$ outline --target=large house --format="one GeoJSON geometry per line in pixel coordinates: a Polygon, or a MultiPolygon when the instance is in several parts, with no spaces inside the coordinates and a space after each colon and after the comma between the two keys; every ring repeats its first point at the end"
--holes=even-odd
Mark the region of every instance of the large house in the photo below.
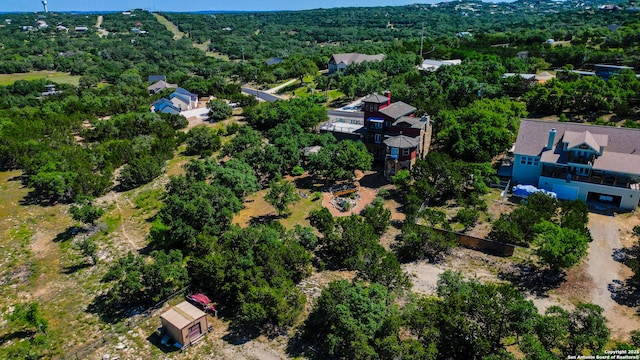
{"type": "Polygon", "coordinates": [[[169,97],[169,99],[164,98],[154,101],[152,111],[159,112],[177,114],[182,111],[194,109],[198,107],[198,96],[180,87],[178,87],[169,97]]]}
{"type": "Polygon", "coordinates": [[[169,99],[173,104],[177,108],[178,108],[182,111],[189,110],[197,108],[198,104],[198,96],[180,87],[178,87],[171,95],[170,93],[169,99]]]}
{"type": "Polygon", "coordinates": [[[636,209],[640,196],[640,130],[635,129],[533,120],[522,120],[514,150],[514,162],[512,176],[513,184],[530,184],[556,193],[558,198],[570,200],[578,199],[588,202],[593,201],[610,204],[625,209],[636,209]]]}
{"type": "Polygon", "coordinates": [[[373,94],[363,100],[364,122],[363,141],[373,155],[376,162],[384,161],[385,176],[389,177],[401,169],[410,169],[418,158],[423,159],[429,151],[432,129],[432,125],[428,115],[416,119],[414,113],[417,108],[400,101],[391,103],[391,92],[386,92],[385,95],[373,94]]]}
{"type": "Polygon", "coordinates": [[[354,64],[358,64],[367,61],[380,61],[384,60],[385,56],[384,54],[369,55],[357,53],[344,53],[340,54],[333,54],[328,63],[328,74],[331,74],[344,71],[349,65],[354,64]]]}

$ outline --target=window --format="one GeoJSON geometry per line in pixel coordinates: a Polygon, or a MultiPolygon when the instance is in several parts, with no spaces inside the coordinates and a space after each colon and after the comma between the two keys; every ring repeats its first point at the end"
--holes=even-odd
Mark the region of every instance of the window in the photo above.
{"type": "Polygon", "coordinates": [[[402,149],[402,155],[404,156],[408,156],[410,153],[410,149],[408,148],[404,148],[406,149],[402,149]]]}
{"type": "Polygon", "coordinates": [[[392,147],[390,152],[392,156],[397,156],[398,154],[398,148],[392,147]]]}
{"type": "Polygon", "coordinates": [[[382,122],[374,122],[374,127],[377,129],[382,129],[382,122]]]}
{"type": "Polygon", "coordinates": [[[521,164],[523,165],[534,166],[538,166],[539,164],[539,160],[537,157],[529,156],[521,156],[520,161],[521,164]]]}
{"type": "Polygon", "coordinates": [[[382,134],[375,134],[374,141],[376,143],[381,143],[382,138],[382,134]]]}
{"type": "Polygon", "coordinates": [[[578,175],[588,176],[590,172],[590,169],[586,167],[575,167],[574,169],[578,175]]]}

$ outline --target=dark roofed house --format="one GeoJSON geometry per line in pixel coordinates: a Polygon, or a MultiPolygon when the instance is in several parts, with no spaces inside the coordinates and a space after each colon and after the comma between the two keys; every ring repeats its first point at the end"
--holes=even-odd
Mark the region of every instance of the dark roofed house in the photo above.
{"type": "Polygon", "coordinates": [[[535,185],[539,188],[555,192],[560,199],[573,200],[578,199],[588,202],[604,203],[625,209],[636,209],[640,198],[640,130],[635,129],[533,120],[522,120],[514,149],[514,159],[512,182],[516,184],[535,185]]]}
{"type": "Polygon", "coordinates": [[[328,74],[332,74],[338,72],[344,71],[349,65],[356,63],[361,63],[367,61],[381,61],[385,59],[385,55],[383,54],[369,55],[357,53],[344,53],[340,54],[333,54],[331,58],[328,63],[328,74]]]}
{"type": "Polygon", "coordinates": [[[174,114],[179,114],[180,112],[180,108],[176,107],[171,100],[164,98],[158,100],[153,103],[153,111],[158,112],[174,114]]]}
{"type": "Polygon", "coordinates": [[[410,169],[418,158],[423,159],[429,151],[432,129],[431,122],[428,115],[418,118],[414,115],[416,108],[401,101],[391,102],[391,92],[386,92],[385,95],[373,94],[363,99],[364,119],[364,131],[363,140],[368,149],[374,156],[374,161],[384,162],[385,176],[389,177],[395,174],[399,169],[410,169]]]}

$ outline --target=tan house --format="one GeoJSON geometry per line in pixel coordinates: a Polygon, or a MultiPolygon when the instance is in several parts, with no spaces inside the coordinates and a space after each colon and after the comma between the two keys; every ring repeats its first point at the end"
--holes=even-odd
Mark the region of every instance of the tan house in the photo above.
{"type": "Polygon", "coordinates": [[[147,87],[148,92],[149,90],[149,95],[152,95],[157,93],[165,89],[170,88],[178,88],[177,84],[170,84],[163,80],[160,80],[156,82],[147,87]]]}
{"type": "Polygon", "coordinates": [[[192,345],[203,338],[208,331],[208,324],[206,314],[188,302],[184,301],[168,310],[161,315],[161,319],[162,325],[168,335],[184,347],[192,345]]]}

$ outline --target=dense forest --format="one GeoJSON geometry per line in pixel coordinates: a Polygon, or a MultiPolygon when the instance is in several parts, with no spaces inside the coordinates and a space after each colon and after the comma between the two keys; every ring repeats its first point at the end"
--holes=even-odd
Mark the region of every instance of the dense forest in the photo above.
{"type": "MultiPolygon", "coordinates": [[[[601,306],[577,301],[569,310],[555,305],[543,311],[526,298],[520,278],[486,283],[449,270],[442,273],[431,296],[412,292],[412,279],[401,267],[410,262],[442,263],[457,245],[452,235],[437,231],[472,227],[488,209],[485,197],[497,181],[495,159],[511,147],[521,118],[531,116],[639,128],[640,80],[631,69],[605,80],[595,77],[579,77],[569,70],[593,70],[594,64],[605,63],[640,68],[640,21],[635,3],[623,2],[610,9],[598,1],[518,1],[511,3],[453,2],[395,7],[321,9],[291,12],[186,14],[161,13],[186,35],[179,39],[146,10],[105,14],[97,30],[98,15],[46,14],[47,27],[35,28],[37,14],[0,14],[0,74],[54,71],[80,76],[78,85],[56,84],[54,94],[43,94],[52,80],[18,80],[0,88],[0,170],[20,170],[20,182],[30,190],[22,206],[64,206],[75,223],[69,233],[92,233],[72,249],[91,259],[94,295],[85,310],[112,328],[185,287],[212,294],[222,318],[230,323],[230,331],[250,338],[287,336],[287,355],[311,358],[366,359],[558,359],[640,346],[639,332],[628,334],[629,342],[613,341],[601,306]],[[360,213],[338,217],[319,205],[293,227],[282,222],[294,214],[301,194],[292,177],[305,175],[327,186],[354,179],[356,173],[378,168],[363,143],[319,133],[316,126],[327,120],[327,109],[384,89],[433,119],[432,152],[413,167],[392,176],[393,194],[402,204],[403,220],[392,220],[383,193],[360,213]],[[100,259],[100,232],[111,232],[103,215],[115,206],[98,201],[108,192],[122,194],[146,187],[161,187],[142,250],[100,259]],[[201,97],[216,96],[209,104],[207,126],[190,127],[185,116],[151,112],[152,102],[170,95],[171,89],[149,96],[147,77],[158,74],[201,97]],[[385,53],[385,60],[354,65],[338,75],[324,74],[331,54],[344,52],[385,53]],[[232,220],[259,190],[277,214],[243,227],[232,220]],[[241,87],[271,88],[292,78],[294,96],[284,101],[262,102],[241,93],[241,87]],[[308,278],[324,271],[351,273],[349,280],[330,281],[312,300],[300,287],[308,278]],[[423,59],[462,59],[460,66],[443,66],[434,72],[417,70],[423,59]],[[540,84],[502,75],[544,72],[567,73],[540,84]],[[183,167],[157,184],[175,157],[182,157],[183,167]],[[391,246],[383,246],[380,239],[393,227],[399,231],[391,246]],[[453,217],[435,208],[454,203],[460,208],[453,217]],[[302,149],[321,145],[319,152],[306,156],[302,149]],[[425,197],[434,208],[421,209],[425,197]],[[272,64],[265,61],[276,56],[283,61],[272,64]],[[232,112],[230,102],[242,108],[232,112]]],[[[587,226],[589,209],[581,202],[560,202],[540,194],[492,219],[490,238],[522,247],[522,264],[548,283],[564,281],[567,271],[582,261],[592,238],[587,226]]],[[[2,303],[10,330],[0,333],[0,358],[64,357],[67,348],[35,297],[33,302],[2,303]]],[[[626,262],[638,278],[638,247],[629,250],[626,262]]]]}

